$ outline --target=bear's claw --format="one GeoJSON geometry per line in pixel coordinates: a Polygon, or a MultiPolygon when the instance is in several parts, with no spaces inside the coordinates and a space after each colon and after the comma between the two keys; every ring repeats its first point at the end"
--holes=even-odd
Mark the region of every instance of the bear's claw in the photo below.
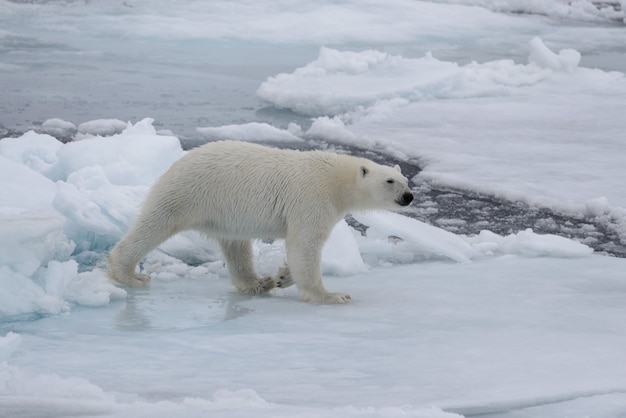
{"type": "Polygon", "coordinates": [[[276,287],[281,288],[286,288],[295,284],[291,276],[289,268],[286,266],[282,266],[278,271],[276,275],[276,287]]]}
{"type": "Polygon", "coordinates": [[[238,289],[241,293],[248,294],[259,294],[267,292],[275,288],[286,288],[293,285],[294,282],[291,276],[289,268],[286,266],[282,266],[278,271],[275,276],[264,277],[254,281],[246,283],[246,287],[238,287],[238,289]]]}

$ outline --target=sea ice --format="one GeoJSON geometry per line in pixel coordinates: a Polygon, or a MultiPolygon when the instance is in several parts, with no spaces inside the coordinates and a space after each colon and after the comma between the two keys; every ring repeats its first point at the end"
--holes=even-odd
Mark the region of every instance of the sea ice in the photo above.
{"type": "Polygon", "coordinates": [[[56,137],[65,138],[71,138],[75,135],[78,130],[76,126],[71,122],[65,121],[61,119],[56,118],[52,118],[47,120],[42,123],[41,127],[41,131],[48,134],[52,135],[56,137]]]}
{"type": "MultiPolygon", "coordinates": [[[[626,413],[624,259],[595,255],[581,243],[528,230],[460,236],[394,213],[353,214],[366,228],[363,235],[341,221],[323,250],[324,281],[329,290],[347,291],[354,300],[347,306],[319,306],[300,303],[295,286],[252,297],[234,292],[217,246],[194,232],[180,233],[147,256],[140,268],[153,277],[149,289],[121,289],[105,278],[105,253],[127,229],[152,182],[184,153],[176,136],[154,128],[151,118],[128,124],[101,118],[76,128],[70,122],[111,116],[135,120],[148,109],[163,117],[173,110],[193,127],[207,124],[224,101],[199,73],[207,72],[230,86],[234,121],[256,117],[254,97],[254,86],[270,106],[257,114],[280,114],[287,131],[259,123],[200,128],[210,139],[276,140],[284,146],[303,139],[320,146],[348,145],[417,161],[424,170],[412,180],[442,189],[457,188],[494,200],[505,199],[579,220],[592,219],[622,240],[626,237],[626,197],[623,192],[625,74],[607,68],[623,68],[624,10],[604,2],[463,0],[344,2],[218,2],[135,0],[123,2],[20,2],[0,0],[0,70],[4,83],[0,113],[43,122],[41,131],[0,139],[0,416],[227,417],[454,417],[487,413],[504,418],[554,416],[615,418],[626,413]],[[75,129],[97,136],[63,144],[44,132],[71,138],[75,129]],[[271,107],[283,107],[316,118],[309,120],[271,107]],[[605,61],[604,71],[584,63],[605,61]]],[[[273,274],[284,261],[283,244],[255,242],[255,259],[261,274],[273,274]]]]}
{"type": "Polygon", "coordinates": [[[303,141],[302,139],[285,130],[279,129],[265,123],[255,123],[223,126],[217,127],[205,127],[196,129],[207,139],[214,141],[228,139],[252,142],[281,143],[298,143],[303,141]]]}
{"type": "Polygon", "coordinates": [[[93,136],[109,136],[121,133],[127,128],[128,124],[118,119],[98,119],[81,123],[77,128],[78,132],[84,136],[88,135],[93,136]]]}

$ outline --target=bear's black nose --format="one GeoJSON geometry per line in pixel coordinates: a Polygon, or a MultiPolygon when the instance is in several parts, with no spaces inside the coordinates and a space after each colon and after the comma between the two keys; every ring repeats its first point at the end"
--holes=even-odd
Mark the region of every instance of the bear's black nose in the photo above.
{"type": "Polygon", "coordinates": [[[407,206],[413,201],[414,197],[412,193],[408,192],[407,192],[402,195],[401,199],[399,199],[398,203],[403,206],[407,206]]]}

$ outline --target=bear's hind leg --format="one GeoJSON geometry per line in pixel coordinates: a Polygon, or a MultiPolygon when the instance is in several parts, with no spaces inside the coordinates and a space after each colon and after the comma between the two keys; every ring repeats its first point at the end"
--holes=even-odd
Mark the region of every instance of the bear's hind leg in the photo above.
{"type": "Polygon", "coordinates": [[[150,280],[150,276],[136,272],[135,269],[138,263],[152,248],[144,250],[137,247],[137,240],[133,240],[133,235],[126,235],[111,251],[108,257],[109,269],[109,277],[119,283],[133,287],[142,287],[147,285],[150,280]]]}
{"type": "MultiPolygon", "coordinates": [[[[280,270],[276,277],[268,277],[260,278],[254,268],[252,244],[251,240],[231,240],[221,239],[219,241],[223,254],[225,258],[231,281],[238,291],[245,294],[258,294],[266,292],[278,286],[281,282],[281,274],[280,270]]],[[[287,271],[282,274],[286,284],[290,277],[287,271]]]]}
{"type": "Polygon", "coordinates": [[[151,217],[147,218],[142,214],[127,233],[115,246],[111,251],[108,257],[109,267],[109,277],[114,280],[122,284],[134,287],[141,287],[145,286],[149,283],[150,279],[149,275],[139,273],[135,271],[137,264],[151,251],[167,239],[176,233],[178,229],[170,225],[153,222],[151,217]]]}

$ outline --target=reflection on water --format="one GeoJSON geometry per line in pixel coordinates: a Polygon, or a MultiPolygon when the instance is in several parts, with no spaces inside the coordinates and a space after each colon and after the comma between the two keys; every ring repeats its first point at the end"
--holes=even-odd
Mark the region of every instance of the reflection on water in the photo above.
{"type": "MultiPolygon", "coordinates": [[[[113,317],[113,327],[119,331],[136,332],[154,329],[180,329],[195,328],[240,318],[254,311],[243,306],[240,303],[249,300],[251,296],[239,294],[233,291],[227,292],[215,297],[205,295],[208,291],[195,289],[187,289],[189,283],[184,283],[182,288],[171,284],[159,284],[157,289],[127,289],[128,296],[124,305],[113,317]],[[164,286],[169,286],[168,290],[164,286]]],[[[211,287],[207,283],[203,283],[201,287],[211,287]]]]}
{"type": "Polygon", "coordinates": [[[148,292],[145,290],[131,289],[127,289],[126,305],[114,316],[114,328],[121,331],[141,331],[153,328],[152,327],[152,322],[149,315],[145,313],[137,302],[139,292],[148,292]]]}
{"type": "Polygon", "coordinates": [[[220,300],[220,304],[224,307],[224,320],[230,320],[237,319],[246,315],[254,311],[253,310],[239,305],[239,302],[243,301],[248,300],[251,296],[239,294],[232,291],[228,296],[220,300]]]}

